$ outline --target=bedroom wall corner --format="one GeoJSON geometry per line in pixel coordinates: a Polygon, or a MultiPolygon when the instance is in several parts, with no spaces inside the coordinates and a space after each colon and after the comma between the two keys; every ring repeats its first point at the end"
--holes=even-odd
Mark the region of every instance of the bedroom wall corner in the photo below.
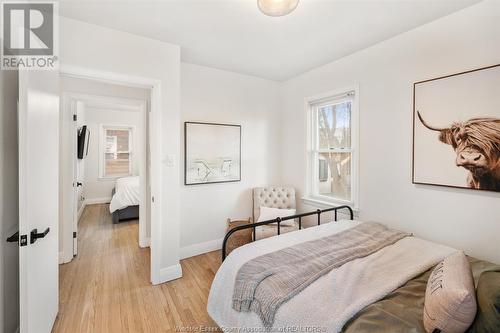
{"type": "MultiPolygon", "coordinates": [[[[252,215],[252,200],[251,191],[252,187],[281,184],[281,133],[282,129],[280,89],[280,83],[251,76],[187,63],[181,63],[181,97],[182,109],[180,127],[186,121],[194,121],[224,123],[242,125],[242,173],[240,182],[181,186],[180,196],[181,200],[181,227],[180,252],[182,258],[220,249],[226,229],[227,218],[237,218],[246,219],[252,215]]],[[[184,163],[180,167],[183,181],[184,163]]],[[[181,133],[181,142],[183,142],[183,133],[181,133]]]]}

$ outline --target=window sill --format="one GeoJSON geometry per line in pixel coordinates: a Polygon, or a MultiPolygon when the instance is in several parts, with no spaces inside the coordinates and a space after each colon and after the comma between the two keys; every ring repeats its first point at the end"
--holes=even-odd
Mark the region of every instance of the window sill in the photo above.
{"type": "Polygon", "coordinates": [[[120,178],[129,177],[132,175],[123,175],[121,176],[105,177],[98,177],[97,181],[115,181],[120,178]]]}
{"type": "Polygon", "coordinates": [[[324,200],[313,197],[302,197],[302,202],[307,205],[323,209],[345,205],[350,206],[353,210],[356,217],[358,216],[360,212],[358,208],[356,208],[354,204],[350,202],[337,201],[331,200],[333,201],[324,200]]]}

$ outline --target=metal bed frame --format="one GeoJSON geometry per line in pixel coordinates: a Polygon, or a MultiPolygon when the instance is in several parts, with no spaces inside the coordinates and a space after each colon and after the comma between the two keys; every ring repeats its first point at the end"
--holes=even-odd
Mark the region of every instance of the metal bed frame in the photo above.
{"type": "Polygon", "coordinates": [[[350,220],[353,220],[354,216],[352,208],[346,205],[335,207],[321,210],[319,208],[315,211],[308,212],[280,218],[280,217],[275,219],[238,226],[234,228],[227,232],[224,238],[222,246],[222,261],[224,261],[227,255],[226,252],[226,244],[230,236],[234,233],[241,230],[253,228],[253,241],[255,241],[256,227],[270,224],[275,223],[277,224],[277,234],[280,235],[281,229],[281,222],[294,219],[292,220],[298,219],[299,225],[299,230],[303,229],[302,228],[302,218],[308,216],[317,215],[317,225],[321,225],[321,214],[327,212],[334,211],[334,221],[337,221],[338,215],[338,211],[344,209],[348,209],[350,216],[350,220]]]}

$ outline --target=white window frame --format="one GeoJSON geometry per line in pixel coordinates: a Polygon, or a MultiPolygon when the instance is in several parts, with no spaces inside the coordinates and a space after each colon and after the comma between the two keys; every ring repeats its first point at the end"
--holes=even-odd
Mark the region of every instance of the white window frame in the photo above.
{"type": "Polygon", "coordinates": [[[305,107],[307,115],[307,119],[306,124],[307,128],[306,171],[306,195],[301,199],[307,204],[322,208],[343,205],[349,205],[357,211],[359,208],[359,105],[359,85],[354,85],[345,88],[310,97],[305,99],[305,107]],[[318,139],[318,109],[327,105],[338,104],[346,101],[351,100],[351,149],[320,149],[318,139]],[[347,200],[319,194],[319,172],[318,155],[322,152],[351,152],[351,200],[347,200]]]}
{"type": "Polygon", "coordinates": [[[133,172],[134,151],[135,137],[134,139],[135,131],[135,126],[125,125],[112,125],[100,124],[99,145],[99,180],[112,180],[133,175],[134,171],[133,172]],[[105,156],[106,134],[106,130],[129,130],[129,173],[127,174],[113,176],[109,176],[105,174],[105,156]]]}

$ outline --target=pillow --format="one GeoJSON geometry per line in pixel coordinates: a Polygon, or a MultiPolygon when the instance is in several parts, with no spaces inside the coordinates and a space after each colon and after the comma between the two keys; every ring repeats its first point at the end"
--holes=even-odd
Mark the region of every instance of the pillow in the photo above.
{"type": "MultiPolygon", "coordinates": [[[[296,209],[286,209],[272,208],[260,206],[260,214],[257,222],[260,222],[275,219],[278,217],[284,217],[291,216],[296,214],[296,209]]],[[[281,225],[290,226],[294,226],[295,224],[294,220],[293,220],[282,221],[281,225]]]]}
{"type": "Polygon", "coordinates": [[[423,318],[425,330],[430,333],[437,329],[444,333],[464,333],[473,322],[477,308],[474,284],[471,270],[469,262],[463,252],[456,252],[445,259],[436,266],[432,272],[428,281],[425,295],[424,308],[424,314],[423,318]]]}
{"type": "Polygon", "coordinates": [[[500,332],[500,271],[489,271],[481,273],[477,286],[477,295],[478,311],[475,319],[469,330],[470,333],[491,332],[500,332]]]}

